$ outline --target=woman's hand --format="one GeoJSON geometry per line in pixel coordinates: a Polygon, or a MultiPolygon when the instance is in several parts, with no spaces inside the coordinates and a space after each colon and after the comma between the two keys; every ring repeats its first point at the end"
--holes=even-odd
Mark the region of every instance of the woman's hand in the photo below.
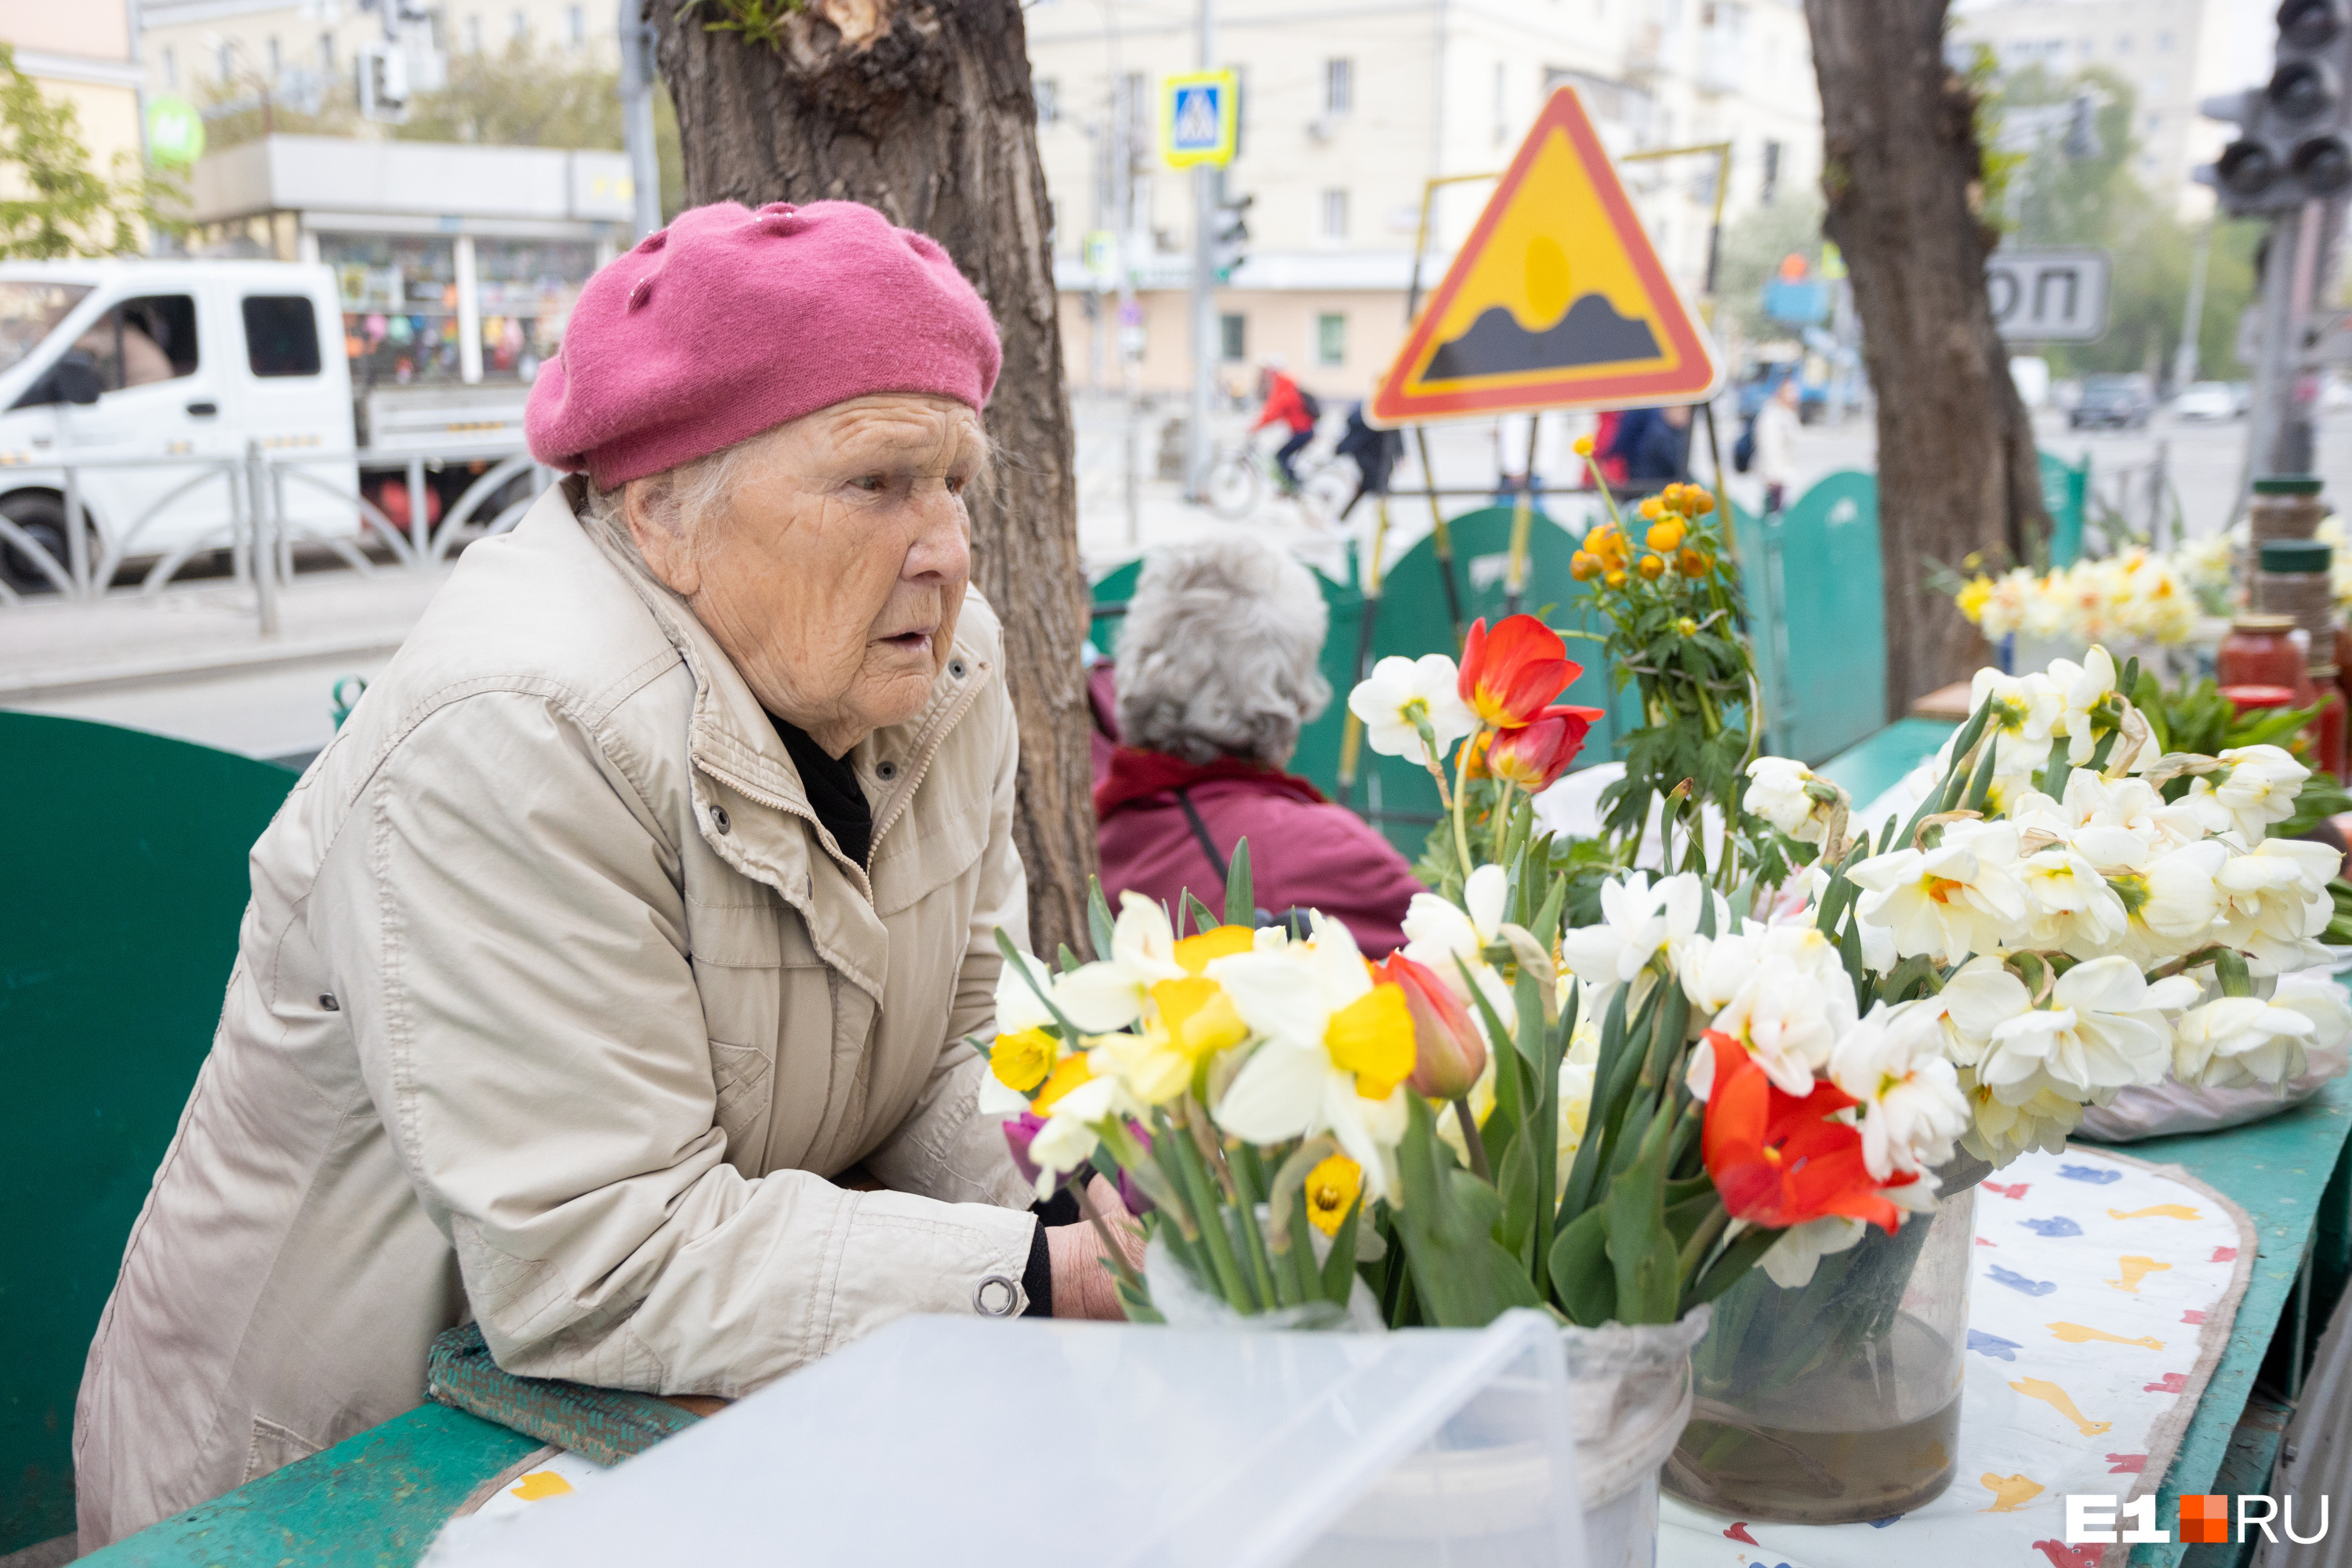
{"type": "MultiPolygon", "coordinates": [[[[1123,1321],[1125,1315],[1118,1299],[1115,1273],[1102,1261],[1103,1244],[1100,1233],[1088,1222],[1046,1229],[1054,1317],[1123,1321]]],[[[1140,1227],[1122,1205],[1116,1189],[1098,1174],[1090,1178],[1086,1199],[1107,1226],[1129,1265],[1140,1271],[1145,1241],[1140,1227]]]]}

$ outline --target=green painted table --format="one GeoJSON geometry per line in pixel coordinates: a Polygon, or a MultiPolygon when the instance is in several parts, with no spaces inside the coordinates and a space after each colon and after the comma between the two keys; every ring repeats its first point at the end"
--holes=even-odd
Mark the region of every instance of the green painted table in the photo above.
{"type": "MultiPolygon", "coordinates": [[[[2226,1348],[2162,1485],[2158,1520],[2171,1529],[2178,1495],[2219,1489],[2261,1491],[2284,1425],[2279,1406],[2255,1392],[2256,1378],[2284,1331],[2289,1381],[2343,1287],[2352,1189],[2346,1152],[2352,1138],[2352,1080],[2337,1079],[2307,1104],[2253,1126],[2125,1146],[2123,1152],[2157,1163],[2178,1164],[2245,1208],[2261,1237],[2254,1269],[2226,1348]]],[[[339,1568],[361,1564],[402,1568],[415,1562],[440,1524],[480,1485],[535,1449],[536,1442],[462,1413],[429,1404],[83,1560],[98,1568],[195,1568],[256,1563],[339,1568]]],[[[1864,803],[1938,747],[1952,725],[1909,719],[1890,726],[1819,769],[1864,803]]],[[[2135,1547],[2135,1568],[2183,1563],[2187,1547],[2135,1547]]],[[[2183,1568],[2233,1561],[2200,1547],[2183,1568]]]]}

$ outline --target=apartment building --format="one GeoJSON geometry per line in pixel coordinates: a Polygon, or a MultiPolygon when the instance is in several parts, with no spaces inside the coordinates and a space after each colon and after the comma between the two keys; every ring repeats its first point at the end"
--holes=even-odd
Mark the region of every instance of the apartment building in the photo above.
{"type": "MultiPolygon", "coordinates": [[[[1223,177],[1229,195],[1248,195],[1246,258],[1218,292],[1219,353],[1228,384],[1238,389],[1265,358],[1279,356],[1319,394],[1360,397],[1401,342],[1416,259],[1424,288],[1434,280],[1475,219],[1490,186],[1474,179],[1436,188],[1420,249],[1424,194],[1432,178],[1498,173],[1554,88],[1573,85],[1618,156],[1728,142],[1724,221],[1819,179],[1819,106],[1799,0],[1454,0],[1367,5],[1356,0],[1271,0],[1217,8],[1214,63],[1241,79],[1240,152],[1223,177]]],[[[1041,0],[1026,13],[1044,160],[1055,204],[1055,254],[1072,384],[1118,385],[1121,348],[1138,354],[1137,381],[1147,391],[1187,385],[1192,205],[1190,177],[1160,166],[1156,119],[1162,79],[1198,68],[1197,6],[1189,0],[1041,0]],[[1118,293],[1123,272],[1134,294],[1124,322],[1118,293]]],[[[1644,223],[1678,285],[1696,300],[1707,289],[1719,163],[1709,153],[1622,164],[1644,223]]]]}
{"type": "MultiPolygon", "coordinates": [[[[11,45],[17,68],[36,81],[46,97],[72,104],[91,168],[110,173],[119,154],[137,161],[142,153],[141,73],[131,0],[82,0],[71,5],[15,5],[0,14],[0,41],[11,45]]],[[[14,171],[0,174],[0,180],[14,180],[14,171]]]]}
{"type": "Polygon", "coordinates": [[[2135,174],[2151,192],[2174,192],[2184,216],[2197,216],[2212,210],[2212,192],[2191,180],[2195,166],[2211,162],[2231,136],[2229,126],[2201,117],[2197,107],[2206,98],[2258,84],[2269,72],[2273,6],[2264,0],[1993,0],[1956,9],[1951,36],[1956,43],[1989,45],[2006,71],[2037,65],[2060,80],[2093,66],[2104,68],[2129,84],[2134,96],[2135,174]]]}

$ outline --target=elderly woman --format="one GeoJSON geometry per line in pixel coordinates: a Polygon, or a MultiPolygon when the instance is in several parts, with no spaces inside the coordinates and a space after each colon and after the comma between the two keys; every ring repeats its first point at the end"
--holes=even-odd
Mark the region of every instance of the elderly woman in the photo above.
{"type": "Polygon", "coordinates": [[[1403,942],[1400,924],[1419,884],[1402,856],[1359,816],[1325,798],[1314,784],[1284,772],[1303,725],[1321,712],[1332,694],[1318,666],[1328,628],[1328,609],[1308,570],[1277,548],[1234,533],[1166,550],[1152,557],[1140,576],[1117,644],[1117,713],[1120,744],[1096,788],[1103,883],[1113,898],[1130,889],[1173,908],[1187,891],[1221,913],[1231,856],[1246,837],[1257,903],[1270,912],[1311,908],[1345,921],[1366,953],[1378,957],[1403,942]]]}
{"type": "Polygon", "coordinates": [[[1116,1314],[1115,1299],[1084,1226],[1043,1233],[997,1122],[974,1110],[982,1065],[962,1038],[991,1023],[997,927],[1025,930],[1024,877],[1009,834],[1017,744],[995,617],[969,588],[967,491],[988,463],[980,416],[1001,363],[988,311],[938,245],[852,203],[694,209],[593,278],[529,402],[533,450],[585,476],[549,491],[511,534],[470,549],[415,632],[263,835],[219,1033],[131,1241],[87,1366],[75,1434],[82,1549],[89,1551],[416,1405],[431,1340],[470,1317],[508,1371],[659,1393],[738,1396],[907,1312],[1116,1314]]]}

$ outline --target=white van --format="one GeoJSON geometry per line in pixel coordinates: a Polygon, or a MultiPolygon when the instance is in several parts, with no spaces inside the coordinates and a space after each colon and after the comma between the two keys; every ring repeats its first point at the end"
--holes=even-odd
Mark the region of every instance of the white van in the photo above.
{"type": "MultiPolygon", "coordinates": [[[[0,263],[0,513],[63,564],[69,559],[62,461],[74,464],[92,566],[230,546],[243,480],[222,462],[245,458],[253,443],[275,457],[318,449],[322,460],[289,467],[274,478],[276,514],[292,540],[355,539],[362,519],[348,498],[357,493],[352,398],[335,279],[325,266],[240,260],[106,259],[0,263]]],[[[21,550],[0,548],[0,566],[15,587],[44,585],[47,579],[21,550]]]]}

